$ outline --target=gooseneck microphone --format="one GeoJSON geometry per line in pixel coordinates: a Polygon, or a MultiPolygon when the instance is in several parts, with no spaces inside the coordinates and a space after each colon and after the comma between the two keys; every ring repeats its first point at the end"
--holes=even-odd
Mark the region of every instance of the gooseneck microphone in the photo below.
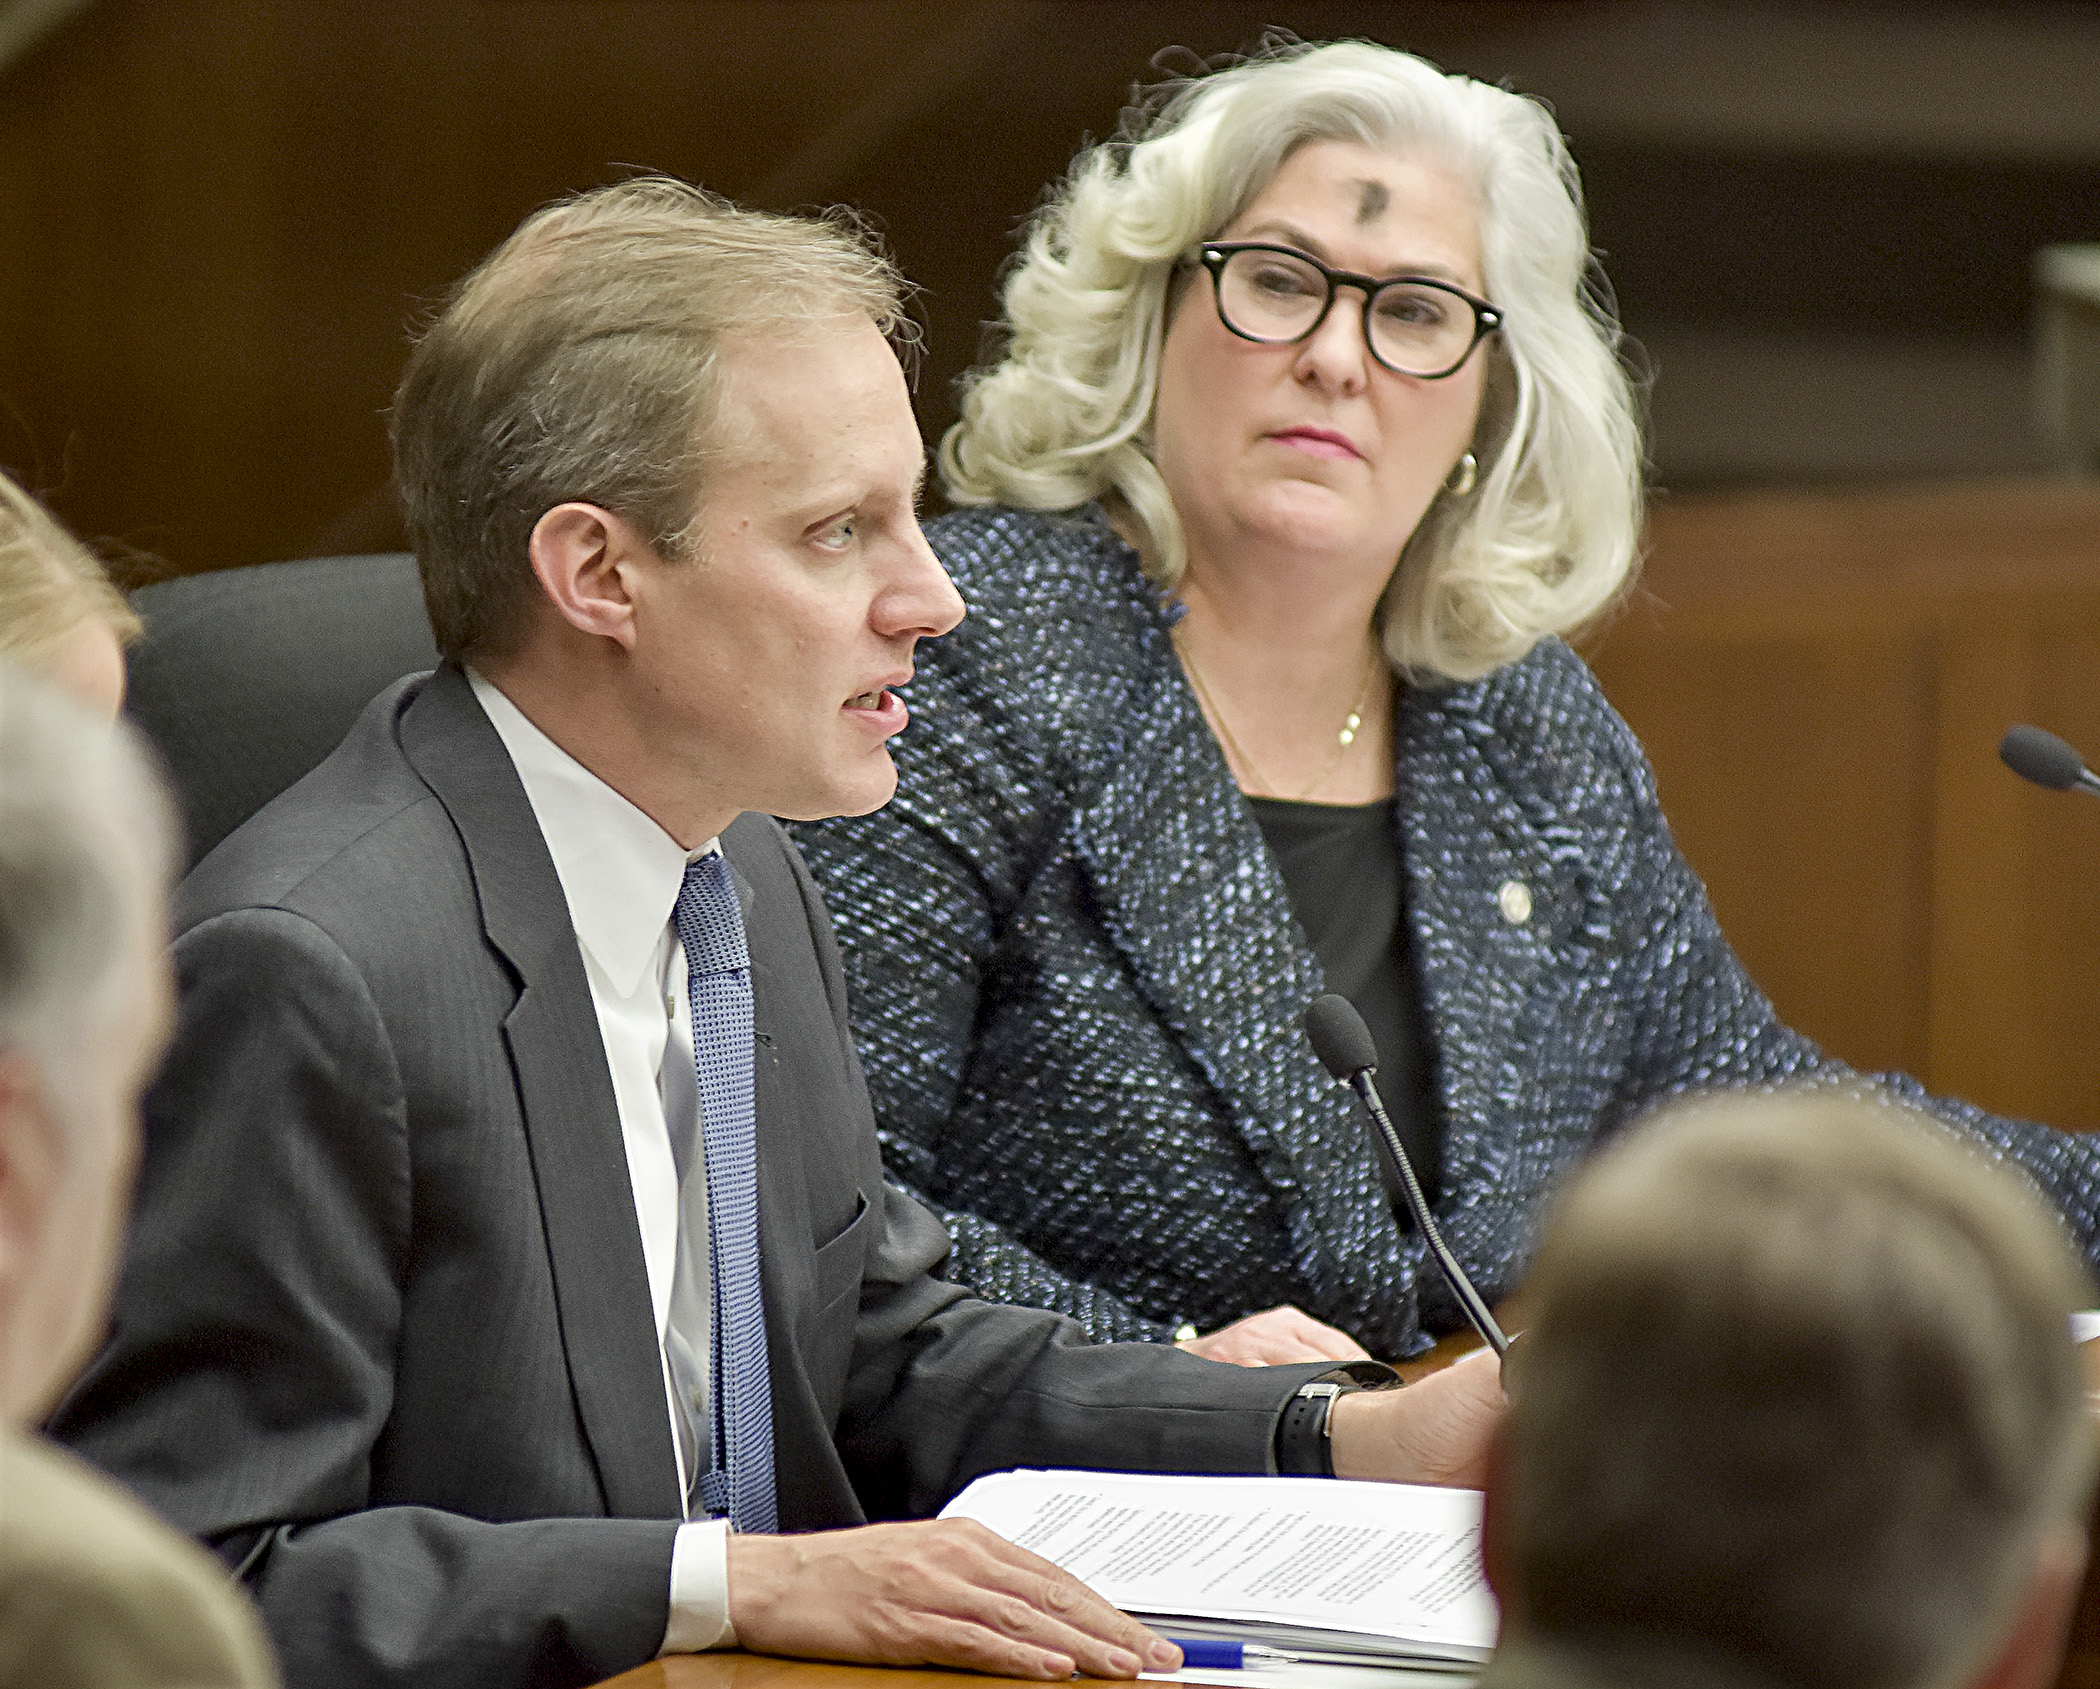
{"type": "Polygon", "coordinates": [[[2006,732],[1999,746],[2000,759],[2017,774],[2034,783],[2055,790],[2081,790],[2100,797],[2100,778],[2086,767],[2078,751],[2059,736],[2031,725],[2017,725],[2006,732]]]}
{"type": "Polygon", "coordinates": [[[1479,1293],[1454,1257],[1434,1220],[1410,1160],[1372,1080],[1378,1060],[1375,1042],[1357,1009],[1345,997],[1330,993],[1315,999],[1302,1019],[1315,1053],[1333,1077],[1351,1087],[1361,1100],[1375,1128],[1372,1140],[1389,1199],[1406,1204],[1435,1261],[1472,1325],[1500,1358],[1510,1344],[1479,1293]]]}

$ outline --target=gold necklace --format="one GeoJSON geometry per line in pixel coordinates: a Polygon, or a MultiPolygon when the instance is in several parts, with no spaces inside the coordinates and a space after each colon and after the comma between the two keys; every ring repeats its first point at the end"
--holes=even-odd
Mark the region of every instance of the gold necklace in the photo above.
{"type": "MultiPolygon", "coordinates": [[[[1172,633],[1173,644],[1207,717],[1215,727],[1232,763],[1250,775],[1261,790],[1254,795],[1279,795],[1276,788],[1237,741],[1201,675],[1190,650],[1177,629],[1172,633]]],[[[1335,746],[1311,781],[1288,801],[1303,801],[1331,778],[1362,727],[1363,710],[1367,707],[1378,661],[1378,651],[1373,646],[1356,700],[1337,733],[1335,746]]]]}

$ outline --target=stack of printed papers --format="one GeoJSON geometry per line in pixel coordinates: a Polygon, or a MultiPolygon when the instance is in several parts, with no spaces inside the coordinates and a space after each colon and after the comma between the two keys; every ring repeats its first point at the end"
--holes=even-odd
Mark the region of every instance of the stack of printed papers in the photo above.
{"type": "Polygon", "coordinates": [[[1481,1497],[1478,1491],[1302,1478],[1241,1478],[1022,1470],[979,1478],[943,1509],[943,1517],[968,1517],[1071,1572],[1110,1602],[1170,1636],[1223,1638],[1282,1650],[1420,1665],[1473,1666],[1493,1649],[1499,1617],[1479,1561],[1481,1497]]]}

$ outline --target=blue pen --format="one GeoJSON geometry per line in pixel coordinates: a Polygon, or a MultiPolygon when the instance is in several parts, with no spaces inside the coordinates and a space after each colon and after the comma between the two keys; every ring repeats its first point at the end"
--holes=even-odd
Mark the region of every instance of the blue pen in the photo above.
{"type": "Polygon", "coordinates": [[[1422,1663],[1365,1654],[1285,1651],[1258,1644],[1213,1639],[1168,1637],[1184,1654],[1184,1668],[1211,1669],[1260,1669],[1289,1664],[1324,1664],[1398,1667],[1422,1663]]]}

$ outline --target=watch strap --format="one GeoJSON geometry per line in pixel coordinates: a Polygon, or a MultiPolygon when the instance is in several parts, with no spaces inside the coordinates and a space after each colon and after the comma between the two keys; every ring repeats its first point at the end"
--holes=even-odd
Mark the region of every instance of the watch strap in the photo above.
{"type": "Polygon", "coordinates": [[[1283,1405],[1274,1436],[1276,1470],[1280,1475],[1334,1477],[1329,1424],[1333,1403],[1338,1396],[1362,1390],[1399,1388],[1403,1381],[1391,1368],[1375,1361],[1345,1363],[1305,1382],[1283,1405]]]}

